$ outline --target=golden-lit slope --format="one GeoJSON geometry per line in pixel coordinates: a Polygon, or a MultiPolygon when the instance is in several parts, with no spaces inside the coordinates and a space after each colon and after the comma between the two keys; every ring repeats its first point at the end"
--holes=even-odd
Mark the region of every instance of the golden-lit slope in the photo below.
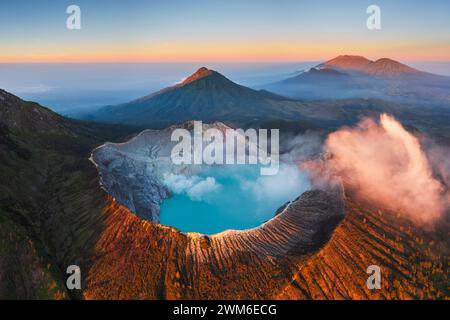
{"type": "Polygon", "coordinates": [[[261,227],[243,231],[228,231],[209,237],[197,234],[183,234],[170,227],[165,227],[144,221],[113,201],[107,209],[106,227],[97,243],[84,294],[85,298],[133,299],[138,298],[155,299],[159,298],[178,299],[245,298],[249,299],[270,298],[289,283],[291,269],[306,255],[321,247],[338,221],[342,218],[342,207],[338,197],[319,191],[306,193],[261,227]]]}
{"type": "MultiPolygon", "coordinates": [[[[442,244],[435,240],[428,239],[407,222],[395,217],[391,213],[360,204],[350,199],[346,201],[346,216],[334,231],[330,241],[322,247],[314,246],[309,240],[301,241],[302,236],[308,235],[308,227],[301,228],[292,221],[263,235],[264,231],[252,235],[254,230],[239,232],[228,232],[209,238],[194,235],[189,237],[168,227],[163,227],[143,221],[110,199],[110,204],[106,211],[107,218],[104,229],[96,246],[84,293],[85,299],[316,299],[379,299],[448,298],[448,258],[438,254],[443,252],[442,244]],[[382,272],[382,290],[368,290],[366,286],[366,268],[373,264],[380,265],[382,272]],[[297,242],[290,245],[286,240],[292,234],[298,234],[297,242]]],[[[302,216],[319,213],[324,200],[319,194],[310,193],[305,195],[294,218],[300,223],[306,223],[302,216]]]]}
{"type": "Polygon", "coordinates": [[[429,233],[417,230],[417,227],[388,211],[375,208],[368,204],[362,204],[349,198],[346,202],[346,217],[336,229],[330,241],[302,267],[297,270],[292,282],[278,294],[278,298],[284,299],[424,299],[449,298],[449,263],[447,243],[448,231],[436,236],[436,231],[429,233]],[[369,265],[377,265],[381,267],[382,283],[382,290],[368,290],[366,283],[368,276],[366,270],[369,265]]]}

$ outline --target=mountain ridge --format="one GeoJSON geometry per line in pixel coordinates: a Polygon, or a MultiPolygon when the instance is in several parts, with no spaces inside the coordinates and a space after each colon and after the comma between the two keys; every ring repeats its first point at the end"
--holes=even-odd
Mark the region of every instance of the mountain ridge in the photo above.
{"type": "Polygon", "coordinates": [[[114,123],[142,124],[159,123],[161,127],[175,123],[181,123],[193,119],[207,121],[225,121],[238,122],[244,120],[249,121],[259,117],[266,117],[267,115],[283,117],[294,116],[293,105],[298,105],[298,101],[280,96],[274,93],[263,90],[255,90],[235,83],[218,72],[202,67],[181,82],[125,104],[104,107],[88,117],[89,120],[114,123]]]}
{"type": "Polygon", "coordinates": [[[374,98],[397,103],[450,108],[450,77],[443,76],[418,70],[407,65],[389,58],[381,58],[373,61],[359,55],[340,55],[295,75],[274,83],[270,83],[260,87],[277,94],[295,99],[311,100],[336,99],[363,99],[374,98]]]}
{"type": "Polygon", "coordinates": [[[368,59],[362,56],[345,55],[341,55],[317,66],[317,67],[328,68],[336,68],[346,70],[351,70],[364,73],[372,76],[385,77],[397,77],[407,75],[416,75],[427,74],[426,72],[420,71],[404,64],[389,58],[381,58],[374,61],[368,59]]]}
{"type": "Polygon", "coordinates": [[[424,75],[428,73],[415,69],[407,65],[389,58],[381,58],[374,61],[368,59],[362,56],[341,55],[317,66],[317,67],[328,68],[337,68],[346,71],[350,70],[359,72],[378,77],[397,77],[407,75],[424,75]]]}
{"type": "Polygon", "coordinates": [[[206,77],[216,74],[222,76],[216,72],[205,67],[200,67],[199,69],[190,75],[174,85],[166,87],[162,89],[132,101],[130,102],[139,101],[144,101],[147,99],[154,97],[163,93],[168,92],[187,85],[191,83],[206,77]]]}

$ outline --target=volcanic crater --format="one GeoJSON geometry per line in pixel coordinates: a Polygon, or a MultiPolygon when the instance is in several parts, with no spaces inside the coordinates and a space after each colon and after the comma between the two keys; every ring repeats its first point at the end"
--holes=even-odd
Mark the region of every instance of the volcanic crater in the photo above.
{"type": "MultiPolygon", "coordinates": [[[[92,153],[91,159],[98,169],[102,188],[118,202],[143,219],[161,225],[161,203],[172,197],[173,193],[164,181],[168,173],[190,177],[197,175],[205,168],[201,165],[174,165],[169,157],[175,142],[171,141],[171,134],[176,127],[193,131],[193,121],[177,126],[172,126],[162,130],[146,130],[125,143],[106,143],[95,149],[92,153]]],[[[294,250],[298,254],[306,254],[317,249],[326,242],[334,228],[344,215],[344,209],[342,191],[331,190],[300,190],[287,202],[282,203],[271,212],[269,217],[252,227],[241,230],[234,228],[225,229],[210,235],[192,230],[194,232],[181,232],[172,226],[161,226],[170,228],[191,239],[207,240],[212,250],[230,251],[224,256],[232,256],[234,250],[253,253],[263,256],[285,256],[294,250]],[[241,246],[228,245],[237,241],[241,246]]],[[[211,124],[203,124],[204,129],[213,128],[223,131],[230,128],[221,122],[211,124]]],[[[194,244],[186,254],[192,254],[196,245],[194,244]]],[[[214,211],[209,219],[214,220],[214,211]]],[[[255,212],[247,212],[248,215],[255,215],[255,212]]],[[[193,255],[198,258],[203,255],[193,255]]],[[[192,214],[186,211],[186,215],[192,214]]]]}

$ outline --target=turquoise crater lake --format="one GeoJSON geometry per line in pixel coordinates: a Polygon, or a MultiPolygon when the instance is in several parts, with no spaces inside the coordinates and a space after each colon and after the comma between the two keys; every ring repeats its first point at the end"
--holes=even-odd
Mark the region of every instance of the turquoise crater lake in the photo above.
{"type": "Polygon", "coordinates": [[[164,200],[161,206],[160,217],[161,224],[172,226],[184,232],[197,232],[205,234],[212,234],[231,229],[242,230],[256,227],[273,217],[278,209],[287,202],[293,200],[310,188],[310,184],[305,173],[299,170],[295,165],[280,165],[280,171],[274,176],[260,176],[259,167],[249,165],[219,166],[209,166],[196,176],[189,176],[169,174],[165,176],[164,183],[172,193],[172,197],[164,200]]]}

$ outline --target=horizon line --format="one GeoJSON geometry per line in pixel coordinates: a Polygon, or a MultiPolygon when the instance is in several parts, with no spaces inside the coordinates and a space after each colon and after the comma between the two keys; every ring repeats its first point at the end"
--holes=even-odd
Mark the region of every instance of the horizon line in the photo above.
{"type": "Polygon", "coordinates": [[[266,64],[271,63],[276,64],[305,63],[312,62],[310,63],[325,62],[340,56],[346,55],[351,56],[360,56],[372,61],[375,61],[379,59],[388,58],[400,62],[441,62],[450,63],[450,59],[442,59],[398,58],[394,58],[387,56],[381,56],[377,58],[371,58],[363,55],[351,54],[343,54],[341,55],[336,55],[330,58],[323,59],[319,58],[313,59],[307,58],[309,59],[269,60],[224,60],[219,59],[217,60],[144,60],[110,60],[112,61],[104,60],[41,60],[3,61],[0,60],[0,65],[15,64],[198,64],[218,63],[229,64],[237,64],[241,63],[250,64],[266,64]]]}

